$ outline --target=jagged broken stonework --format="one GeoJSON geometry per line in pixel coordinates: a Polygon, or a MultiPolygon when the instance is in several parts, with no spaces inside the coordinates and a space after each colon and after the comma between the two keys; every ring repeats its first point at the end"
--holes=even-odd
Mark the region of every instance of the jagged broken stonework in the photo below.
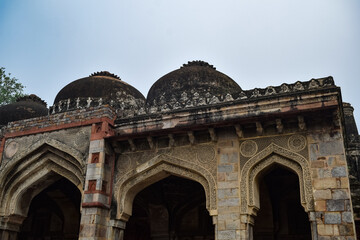
{"type": "Polygon", "coordinates": [[[153,84],[146,98],[136,89],[109,72],[98,72],[70,83],[59,92],[49,110],[43,101],[34,95],[20,99],[15,103],[0,107],[0,240],[16,239],[184,239],[279,239],[354,240],[360,223],[360,141],[351,105],[342,102],[340,89],[330,77],[248,90],[244,90],[232,79],[204,61],[193,61],[165,75],[153,84]]]}

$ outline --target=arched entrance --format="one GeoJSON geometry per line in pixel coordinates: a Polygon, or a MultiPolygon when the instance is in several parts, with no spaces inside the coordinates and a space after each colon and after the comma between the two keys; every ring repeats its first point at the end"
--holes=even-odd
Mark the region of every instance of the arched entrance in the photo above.
{"type": "Polygon", "coordinates": [[[201,184],[194,181],[173,176],[169,176],[147,187],[138,193],[134,199],[132,210],[132,215],[126,225],[124,240],[173,239],[180,240],[195,239],[199,239],[207,240],[214,239],[214,227],[212,220],[206,207],[206,201],[205,192],[201,184]]]}
{"type": "Polygon", "coordinates": [[[306,240],[311,239],[311,228],[308,216],[300,202],[300,196],[299,179],[297,175],[291,171],[277,164],[276,163],[258,175],[256,181],[259,185],[260,208],[255,219],[254,230],[253,232],[254,240],[283,240],[287,239],[300,240],[306,240]]]}
{"type": "Polygon", "coordinates": [[[18,240],[41,240],[45,239],[68,240],[73,240],[78,239],[79,235],[80,215],[80,210],[81,194],[78,188],[70,181],[62,177],[45,189],[32,199],[27,216],[21,226],[18,236],[18,240]]]}

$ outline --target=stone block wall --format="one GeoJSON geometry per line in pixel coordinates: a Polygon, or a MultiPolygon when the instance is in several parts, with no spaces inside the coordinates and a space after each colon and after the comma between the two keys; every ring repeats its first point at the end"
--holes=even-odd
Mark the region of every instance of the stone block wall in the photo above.
{"type": "Polygon", "coordinates": [[[115,116],[113,110],[108,106],[102,106],[98,107],[94,107],[85,109],[80,109],[68,112],[58,114],[35,118],[20,120],[21,121],[10,122],[4,131],[8,134],[13,133],[19,133],[28,131],[43,130],[50,128],[52,129],[65,124],[74,124],[98,118],[103,118],[114,119],[115,116]]]}
{"type": "Polygon", "coordinates": [[[324,240],[329,239],[355,239],[355,233],[352,206],[350,196],[350,192],[347,166],[343,140],[340,130],[334,130],[331,132],[321,132],[323,131],[313,132],[308,135],[311,174],[313,186],[313,194],[315,206],[315,212],[310,214],[310,220],[317,222],[317,231],[319,238],[324,240]]]}

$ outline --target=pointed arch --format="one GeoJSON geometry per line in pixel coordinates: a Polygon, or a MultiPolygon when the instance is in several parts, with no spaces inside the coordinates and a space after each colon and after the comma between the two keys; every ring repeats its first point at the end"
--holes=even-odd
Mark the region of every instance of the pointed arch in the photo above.
{"type": "Polygon", "coordinates": [[[256,180],[260,173],[274,164],[278,164],[293,172],[298,176],[299,180],[301,203],[306,211],[314,211],[314,203],[312,193],[312,188],[310,171],[307,160],[299,154],[292,152],[273,143],[270,144],[270,145],[247,161],[244,166],[241,172],[240,187],[241,185],[241,214],[255,214],[256,210],[259,209],[258,195],[256,180]]]}
{"type": "Polygon", "coordinates": [[[40,192],[62,177],[66,178],[76,186],[82,192],[84,184],[85,166],[84,158],[80,152],[56,140],[49,138],[39,140],[28,149],[17,157],[12,159],[4,168],[1,172],[0,177],[1,186],[0,187],[0,216],[19,216],[26,217],[31,200],[40,192]]]}
{"type": "Polygon", "coordinates": [[[132,214],[132,204],[136,194],[148,186],[171,175],[189,179],[200,183],[204,188],[206,199],[206,207],[211,215],[216,215],[217,211],[216,198],[216,184],[215,180],[209,171],[193,163],[189,162],[164,154],[154,158],[146,163],[131,171],[123,175],[117,182],[115,195],[118,204],[117,213],[117,218],[126,221],[132,214]]]}

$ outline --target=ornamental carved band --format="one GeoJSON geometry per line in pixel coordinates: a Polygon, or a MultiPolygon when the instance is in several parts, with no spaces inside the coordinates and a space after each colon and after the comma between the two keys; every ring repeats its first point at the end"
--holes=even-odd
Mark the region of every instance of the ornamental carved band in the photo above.
{"type": "Polygon", "coordinates": [[[259,197],[255,195],[258,191],[254,190],[257,188],[255,179],[263,170],[276,163],[285,167],[297,174],[299,181],[301,203],[306,211],[314,211],[314,203],[312,195],[312,189],[309,166],[305,158],[298,154],[290,151],[275,144],[271,143],[270,145],[247,161],[242,170],[241,175],[241,180],[240,184],[241,188],[241,214],[254,214],[259,208],[259,197]]]}
{"type": "Polygon", "coordinates": [[[84,183],[85,166],[82,154],[78,152],[74,149],[64,144],[53,139],[42,139],[34,144],[28,149],[20,153],[3,166],[0,176],[1,187],[0,185],[0,215],[5,216],[16,215],[26,217],[29,205],[24,203],[32,202],[31,199],[62,176],[71,182],[80,189],[83,189],[84,183]]]}
{"type": "Polygon", "coordinates": [[[115,197],[118,203],[117,218],[126,221],[128,220],[132,213],[132,206],[133,200],[137,193],[148,186],[170,175],[186,178],[200,183],[204,188],[206,200],[206,207],[210,213],[217,209],[216,198],[216,182],[211,172],[207,169],[193,162],[183,160],[166,154],[157,156],[150,160],[123,174],[116,183],[115,190],[115,197]]]}

